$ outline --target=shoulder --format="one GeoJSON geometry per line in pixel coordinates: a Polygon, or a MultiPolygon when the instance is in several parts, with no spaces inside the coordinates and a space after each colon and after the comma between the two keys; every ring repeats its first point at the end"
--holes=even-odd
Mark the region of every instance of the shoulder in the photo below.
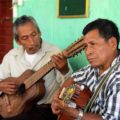
{"type": "Polygon", "coordinates": [[[80,72],[86,74],[86,73],[90,73],[91,71],[95,71],[94,70],[93,66],[92,68],[91,65],[87,65],[87,66],[81,68],[76,72],[80,72]]]}
{"type": "Polygon", "coordinates": [[[42,47],[41,45],[42,50],[43,50],[47,52],[47,51],[50,52],[48,51],[52,52],[50,51],[57,53],[62,51],[56,46],[52,44],[48,43],[44,41],[42,43],[42,47]]]}
{"type": "Polygon", "coordinates": [[[8,56],[14,55],[16,51],[16,48],[14,48],[9,51],[8,52],[5,56],[5,57],[8,56]]]}
{"type": "Polygon", "coordinates": [[[93,68],[89,65],[88,65],[84,67],[79,69],[79,70],[76,71],[71,75],[72,77],[77,76],[85,76],[89,74],[93,68]]]}
{"type": "Polygon", "coordinates": [[[17,55],[21,52],[23,51],[23,47],[21,46],[17,47],[19,48],[14,48],[9,51],[6,55],[17,55]]]}
{"type": "Polygon", "coordinates": [[[19,46],[21,47],[11,49],[4,57],[4,59],[8,59],[12,57],[18,56],[18,55],[22,54],[22,53],[24,50],[22,46],[19,46]]]}

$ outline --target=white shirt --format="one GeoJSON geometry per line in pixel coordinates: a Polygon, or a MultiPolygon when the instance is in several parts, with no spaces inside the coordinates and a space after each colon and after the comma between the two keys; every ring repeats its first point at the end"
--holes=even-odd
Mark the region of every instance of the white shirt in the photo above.
{"type": "MultiPolygon", "coordinates": [[[[0,79],[4,79],[10,77],[19,77],[22,73],[28,69],[36,71],[36,70],[40,69],[40,68],[51,60],[51,56],[60,52],[62,52],[59,49],[54,46],[49,44],[45,42],[42,42],[42,44],[41,48],[37,53],[33,59],[33,61],[31,65],[25,58],[24,50],[22,46],[18,47],[20,48],[15,48],[11,50],[8,54],[6,54],[1,65],[0,66],[0,79]]],[[[58,88],[66,79],[67,76],[63,76],[58,70],[54,69],[51,71],[43,78],[45,81],[46,94],[45,95],[38,103],[39,104],[46,103],[50,103],[52,99],[52,97],[54,93],[58,88]]],[[[69,72],[71,75],[71,70],[69,72]]]]}
{"type": "Polygon", "coordinates": [[[25,57],[26,61],[28,61],[31,65],[33,63],[35,58],[37,57],[37,53],[33,54],[28,54],[25,49],[25,57]]]}

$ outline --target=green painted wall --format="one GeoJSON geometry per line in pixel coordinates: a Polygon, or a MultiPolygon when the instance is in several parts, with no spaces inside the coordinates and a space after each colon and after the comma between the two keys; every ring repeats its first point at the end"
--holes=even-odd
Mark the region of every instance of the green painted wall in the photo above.
{"type": "MultiPolygon", "coordinates": [[[[23,0],[24,2],[24,4],[23,5],[18,7],[18,16],[20,16],[24,14],[31,15],[36,19],[39,25],[42,32],[42,38],[50,43],[52,43],[56,45],[60,48],[63,49],[79,38],[80,38],[82,34],[82,30],[86,24],[93,20],[94,20],[97,18],[107,18],[113,20],[118,26],[120,29],[120,14],[118,8],[119,10],[120,4],[120,0],[89,0],[89,16],[86,18],[58,18],[57,15],[58,4],[58,0],[23,0]]],[[[69,59],[72,66],[73,70],[77,70],[79,68],[84,66],[88,64],[84,52],[81,53],[83,54],[79,54],[79,55],[69,59]]],[[[14,47],[18,46],[15,43],[14,42],[14,47]]]]}

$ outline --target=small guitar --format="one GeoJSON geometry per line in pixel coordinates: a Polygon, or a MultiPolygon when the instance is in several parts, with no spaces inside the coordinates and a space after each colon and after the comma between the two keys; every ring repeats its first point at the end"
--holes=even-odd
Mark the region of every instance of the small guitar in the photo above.
{"type": "MultiPolygon", "coordinates": [[[[92,94],[88,87],[84,85],[73,84],[68,87],[66,88],[63,88],[59,97],[60,99],[64,101],[64,102],[68,104],[68,106],[76,109],[80,109],[84,110],[84,109],[86,106],[88,102],[92,95],[92,94]]],[[[74,120],[76,119],[70,116],[70,115],[63,111],[58,117],[58,120],[74,120]]]]}
{"type": "MultiPolygon", "coordinates": [[[[55,68],[54,63],[51,61],[50,61],[41,68],[38,71],[34,72],[32,70],[28,70],[23,73],[22,75],[17,78],[12,78],[14,77],[7,78],[7,80],[15,80],[18,86],[18,91],[15,95],[11,95],[3,94],[0,98],[0,115],[5,118],[15,116],[27,110],[26,109],[27,107],[28,109],[35,100],[36,102],[36,97],[37,99],[37,100],[42,98],[44,96],[45,92],[44,82],[41,81],[41,77],[42,78],[49,72],[53,69],[55,68]]],[[[69,46],[69,47],[62,51],[62,52],[66,58],[72,57],[73,56],[78,53],[79,53],[84,49],[85,45],[82,37],[69,46]]]]}

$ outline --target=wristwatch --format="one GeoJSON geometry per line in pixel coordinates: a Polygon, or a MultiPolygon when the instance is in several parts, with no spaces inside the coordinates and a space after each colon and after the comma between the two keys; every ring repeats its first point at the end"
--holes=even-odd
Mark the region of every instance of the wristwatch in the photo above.
{"type": "Polygon", "coordinates": [[[75,120],[82,120],[83,114],[83,110],[80,109],[77,117],[75,120]]]}

